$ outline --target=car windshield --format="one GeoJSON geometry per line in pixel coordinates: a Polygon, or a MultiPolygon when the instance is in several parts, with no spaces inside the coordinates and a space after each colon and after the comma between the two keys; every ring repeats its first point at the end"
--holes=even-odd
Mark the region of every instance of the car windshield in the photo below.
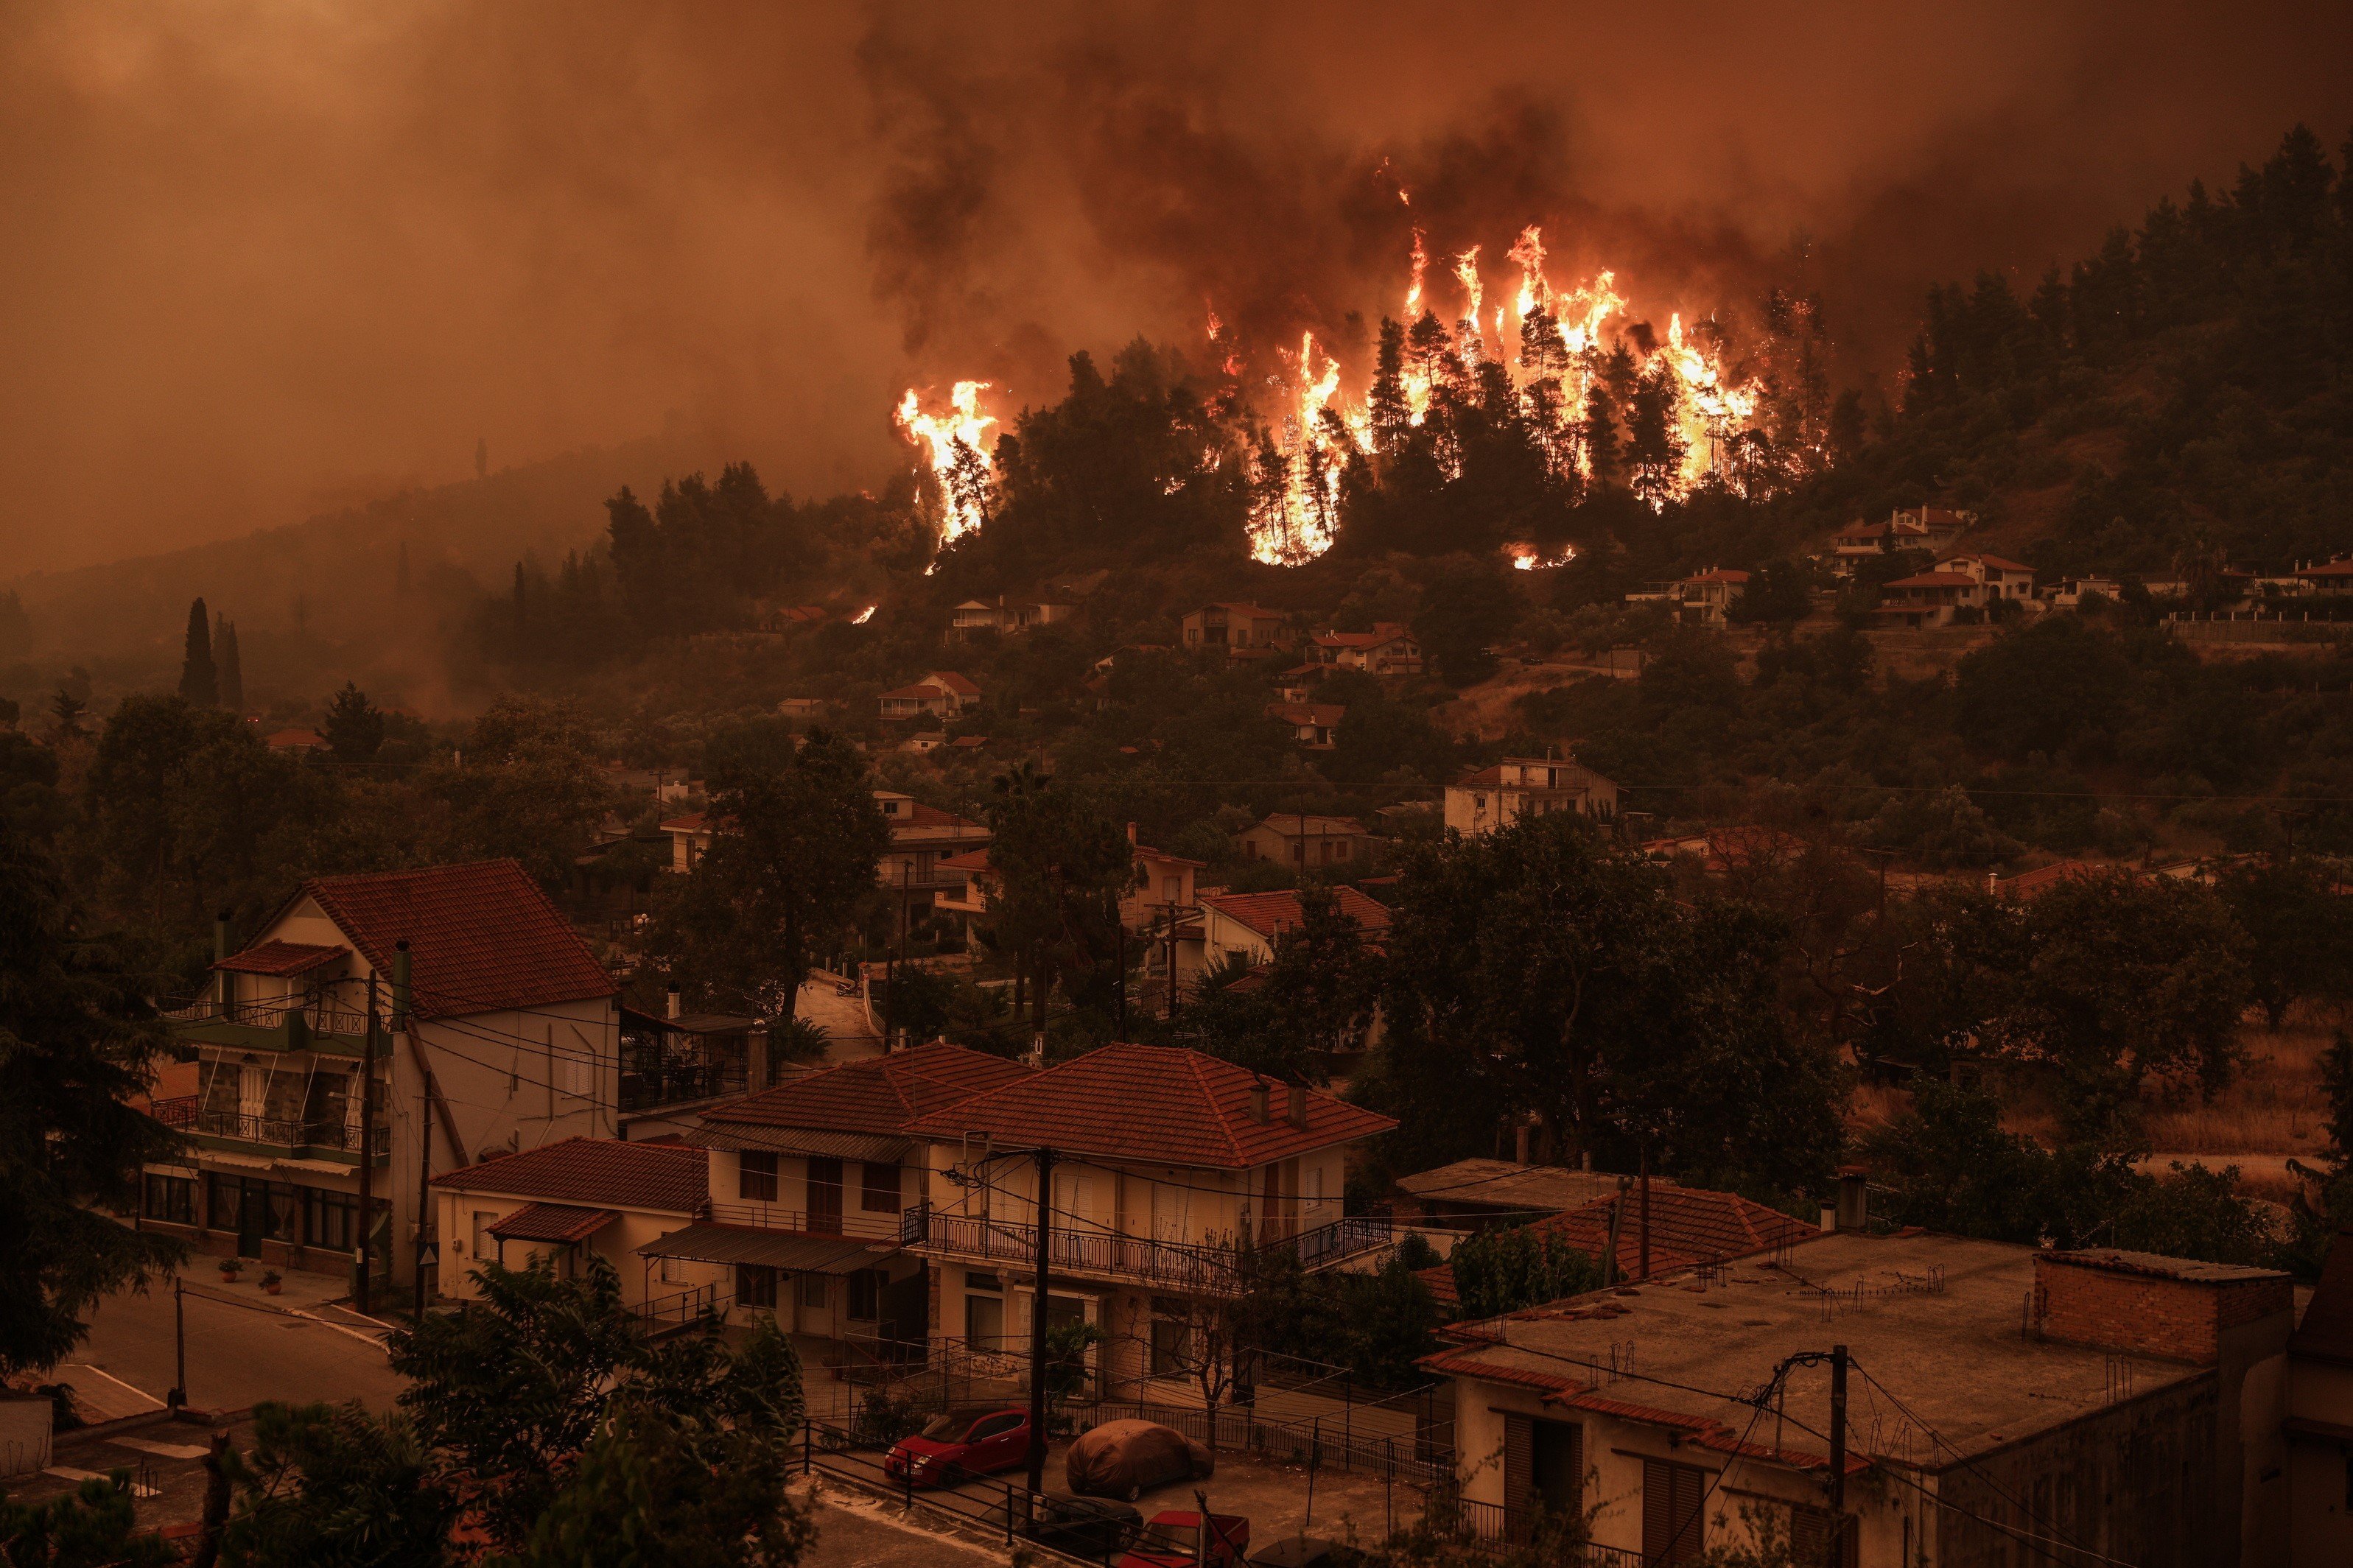
{"type": "Polygon", "coordinates": [[[928,1439],[942,1441],[952,1441],[961,1439],[974,1419],[970,1415],[951,1413],[935,1416],[923,1427],[920,1435],[928,1439]]]}
{"type": "Polygon", "coordinates": [[[1175,1551],[1190,1553],[1198,1548],[1198,1528],[1196,1524],[1155,1523],[1148,1529],[1146,1541],[1143,1544],[1154,1550],[1175,1551]]]}

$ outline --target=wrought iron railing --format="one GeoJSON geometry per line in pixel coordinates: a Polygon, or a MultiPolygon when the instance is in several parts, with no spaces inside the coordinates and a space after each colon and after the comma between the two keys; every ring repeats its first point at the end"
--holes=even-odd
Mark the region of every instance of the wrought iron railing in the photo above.
{"type": "MultiPolygon", "coordinates": [[[[1247,1249],[1137,1237],[1113,1232],[1051,1226],[1045,1239],[1051,1268],[1125,1276],[1178,1289],[1228,1294],[1244,1289],[1247,1249]]],[[[923,1204],[906,1211],[901,1231],[901,1245],[963,1257],[1034,1264],[1038,1248],[1037,1226],[976,1216],[942,1215],[923,1204]]],[[[1254,1249],[1258,1254],[1293,1252],[1304,1268],[1320,1268],[1388,1244],[1391,1236],[1388,1215],[1352,1216],[1290,1237],[1261,1241],[1254,1249]]]]}
{"type": "Polygon", "coordinates": [[[290,1016],[296,1016],[313,1033],[359,1037],[366,1033],[365,1007],[347,1005],[332,996],[317,994],[253,1000],[224,1000],[212,991],[199,994],[164,998],[159,1005],[160,1015],[168,1022],[234,1024],[265,1030],[283,1027],[290,1016]]]}
{"type": "Polygon", "coordinates": [[[1584,1519],[1573,1513],[1546,1514],[1540,1507],[1514,1507],[1461,1498],[1451,1476],[1430,1487],[1425,1502],[1424,1525],[1430,1532],[1460,1541],[1536,1548],[1543,1560],[1567,1568],[1645,1568],[1646,1559],[1640,1550],[1604,1545],[1583,1539],[1584,1519]]]}
{"type": "Polygon", "coordinates": [[[820,1236],[839,1236],[853,1239],[889,1240],[899,1238],[902,1228],[899,1216],[862,1212],[855,1208],[813,1212],[795,1210],[758,1201],[710,1199],[707,1218],[715,1223],[820,1236]]]}
{"type": "Polygon", "coordinates": [[[738,1062],[677,1062],[652,1067],[625,1068],[620,1074],[619,1100],[621,1110],[632,1111],[745,1092],[747,1086],[745,1068],[738,1062]]]}
{"type": "MultiPolygon", "coordinates": [[[[164,1125],[182,1131],[277,1147],[357,1152],[360,1145],[360,1128],[341,1120],[281,1117],[205,1108],[196,1097],[189,1096],[152,1101],[149,1113],[164,1125]]],[[[388,1149],[389,1130],[380,1125],[375,1129],[375,1148],[379,1156],[388,1149]]]]}

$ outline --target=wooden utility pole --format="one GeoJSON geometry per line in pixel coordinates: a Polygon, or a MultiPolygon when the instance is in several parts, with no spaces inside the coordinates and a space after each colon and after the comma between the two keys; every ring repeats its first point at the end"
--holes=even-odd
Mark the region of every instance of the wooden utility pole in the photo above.
{"type": "MultiPolygon", "coordinates": [[[[437,1097],[430,1068],[419,1055],[420,1076],[419,1100],[419,1172],[416,1216],[417,1235],[414,1260],[413,1321],[421,1323],[426,1309],[425,1257],[427,1241],[427,1205],[429,1197],[432,1102],[437,1097]]],[[[393,988],[393,1026],[406,1036],[414,1025],[410,1016],[410,952],[405,938],[395,944],[393,988]]]]}
{"type": "Polygon", "coordinates": [[[1035,1266],[1030,1336],[1029,1429],[1027,1454],[1027,1484],[1032,1494],[1042,1491],[1046,1457],[1047,1372],[1046,1358],[1050,1252],[1051,1183],[1055,1154],[1050,1147],[1036,1150],[1035,1163],[1037,1187],[1035,1266]]]}
{"type": "Polygon", "coordinates": [[[1117,921],[1117,933],[1119,980],[1117,1016],[1117,1038],[1124,1041],[1130,1038],[1127,1016],[1129,984],[1128,978],[1125,927],[1124,918],[1117,921]]]}
{"type": "Polygon", "coordinates": [[[364,1317],[372,1312],[372,1271],[369,1246],[374,1199],[374,1131],[376,1116],[375,1073],[378,1003],[378,977],[372,972],[368,977],[362,1067],[358,1189],[358,1215],[354,1242],[353,1297],[357,1310],[364,1317]]]}
{"type": "Polygon", "coordinates": [[[1846,1456],[1848,1379],[1848,1352],[1845,1344],[1834,1345],[1831,1356],[1831,1368],[1829,1495],[1832,1515],[1831,1533],[1834,1551],[1843,1544],[1846,1456]]]}

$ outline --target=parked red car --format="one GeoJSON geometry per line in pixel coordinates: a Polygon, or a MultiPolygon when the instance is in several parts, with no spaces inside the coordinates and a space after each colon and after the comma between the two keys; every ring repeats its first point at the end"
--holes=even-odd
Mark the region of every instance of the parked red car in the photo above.
{"type": "Polygon", "coordinates": [[[1209,1513],[1207,1541],[1203,1542],[1202,1513],[1188,1510],[1158,1512],[1146,1523],[1135,1544],[1118,1559],[1117,1568],[1195,1568],[1205,1562],[1212,1568],[1241,1568],[1247,1558],[1251,1528],[1248,1517],[1209,1513]]]}
{"type": "Polygon", "coordinates": [[[919,1434],[895,1443],[883,1462],[886,1475],[918,1485],[948,1486],[973,1476],[992,1473],[1018,1467],[1027,1459],[1030,1429],[1028,1410],[1017,1407],[952,1411],[933,1419],[919,1434]]]}

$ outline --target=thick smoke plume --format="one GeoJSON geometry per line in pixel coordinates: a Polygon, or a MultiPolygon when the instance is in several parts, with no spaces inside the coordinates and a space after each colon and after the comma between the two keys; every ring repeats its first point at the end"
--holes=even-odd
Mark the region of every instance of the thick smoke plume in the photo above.
{"type": "Polygon", "coordinates": [[[0,578],[288,522],[322,505],[470,475],[479,437],[495,467],[670,428],[754,458],[771,480],[805,492],[875,484],[902,458],[888,416],[899,388],[986,375],[1016,405],[1053,397],[1070,349],[1110,350],[1138,333],[1196,343],[1208,307],[1256,338],[1311,328],[1345,346],[1350,312],[1393,311],[1411,223],[1440,248],[1541,221],[1567,275],[1612,264],[1641,289],[1638,309],[1740,307],[1766,282],[1818,291],[1853,374],[1893,363],[1926,281],[1990,265],[2036,274],[2194,173],[2222,182],[2301,117],[2335,145],[2353,117],[2347,18],[2320,7],[2251,5],[2203,20],[2188,6],[1293,5],[1068,4],[976,8],[546,3],[114,7],[18,0],[0,37],[0,193],[14,221],[0,259],[0,321],[12,372],[0,384],[0,578]]]}

